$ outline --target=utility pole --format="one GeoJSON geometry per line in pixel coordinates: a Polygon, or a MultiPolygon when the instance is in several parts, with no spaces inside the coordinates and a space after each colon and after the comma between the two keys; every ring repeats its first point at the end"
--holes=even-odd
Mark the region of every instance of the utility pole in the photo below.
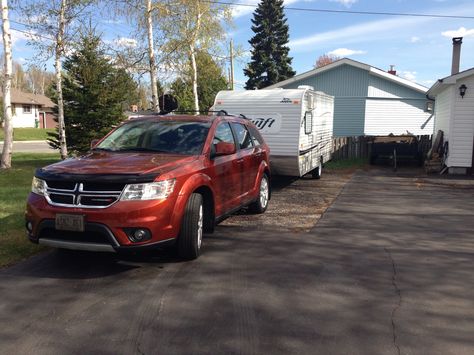
{"type": "Polygon", "coordinates": [[[230,43],[230,89],[233,90],[234,90],[234,74],[233,57],[234,57],[233,52],[233,41],[231,38],[230,43]]]}

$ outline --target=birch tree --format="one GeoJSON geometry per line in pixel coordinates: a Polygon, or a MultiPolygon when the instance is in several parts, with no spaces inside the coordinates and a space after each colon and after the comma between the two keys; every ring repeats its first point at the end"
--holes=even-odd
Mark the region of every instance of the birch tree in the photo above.
{"type": "Polygon", "coordinates": [[[13,143],[12,111],[11,108],[11,87],[12,65],[11,36],[9,21],[9,9],[7,0],[1,0],[2,12],[2,30],[3,36],[4,58],[4,71],[3,90],[4,126],[4,141],[1,159],[1,169],[7,169],[11,168],[11,158],[13,143]]]}
{"type": "Polygon", "coordinates": [[[117,17],[123,16],[135,30],[133,35],[137,38],[136,46],[119,49],[114,50],[114,55],[117,59],[117,64],[137,74],[149,73],[150,82],[150,89],[152,96],[152,105],[154,111],[159,111],[158,92],[158,69],[156,54],[156,33],[154,24],[158,7],[156,3],[151,0],[116,0],[105,4],[105,11],[113,10],[117,17]],[[141,40],[146,35],[146,41],[141,40]]]}
{"type": "Polygon", "coordinates": [[[75,26],[79,24],[78,21],[84,14],[87,8],[93,1],[91,0],[29,0],[19,2],[19,9],[26,17],[31,32],[30,36],[31,38],[30,42],[38,51],[38,57],[44,57],[45,59],[54,58],[55,75],[58,112],[58,121],[59,145],[61,158],[65,159],[68,155],[66,140],[66,132],[64,120],[64,102],[62,92],[62,77],[61,73],[62,65],[62,60],[66,51],[74,40],[76,34],[76,30],[75,26]]]}
{"type": "Polygon", "coordinates": [[[165,38],[167,38],[167,44],[164,48],[169,53],[175,53],[169,57],[173,58],[175,63],[181,63],[181,72],[184,73],[191,69],[191,82],[194,101],[194,109],[199,115],[198,76],[198,70],[196,62],[196,55],[199,50],[205,52],[211,49],[219,46],[219,42],[225,39],[223,23],[230,23],[230,11],[228,7],[219,4],[197,0],[171,0],[159,4],[159,13],[160,25],[165,38]]]}

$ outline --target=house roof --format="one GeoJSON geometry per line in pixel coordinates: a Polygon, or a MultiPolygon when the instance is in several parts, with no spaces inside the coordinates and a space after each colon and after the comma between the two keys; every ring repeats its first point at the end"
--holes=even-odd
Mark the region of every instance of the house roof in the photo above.
{"type": "Polygon", "coordinates": [[[347,58],[343,58],[325,66],[317,68],[295,76],[291,78],[265,88],[266,89],[277,88],[306,78],[311,77],[338,67],[342,65],[349,65],[367,71],[371,74],[396,83],[414,90],[421,93],[426,93],[429,88],[392,74],[364,63],[347,58]]]}
{"type": "Polygon", "coordinates": [[[56,106],[49,98],[44,95],[38,94],[28,93],[21,91],[17,89],[11,89],[11,102],[14,104],[31,104],[38,105],[42,106],[46,108],[51,108],[56,106]]]}
{"type": "Polygon", "coordinates": [[[468,69],[453,75],[448,76],[438,80],[432,87],[428,90],[427,95],[431,96],[435,96],[445,89],[447,87],[456,83],[458,80],[474,75],[474,67],[469,69],[468,69]]]}

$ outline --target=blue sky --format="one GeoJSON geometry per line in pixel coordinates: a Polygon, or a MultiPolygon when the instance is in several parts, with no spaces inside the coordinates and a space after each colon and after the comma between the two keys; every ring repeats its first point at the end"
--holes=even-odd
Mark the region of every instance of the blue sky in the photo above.
{"type": "MultiPolygon", "coordinates": [[[[390,64],[394,64],[398,74],[426,86],[431,86],[436,79],[450,75],[453,35],[464,35],[461,57],[461,69],[474,68],[474,20],[423,18],[417,17],[385,16],[305,12],[286,10],[290,32],[290,54],[293,58],[293,67],[298,74],[312,69],[317,58],[322,54],[331,53],[363,62],[387,71],[390,64]]],[[[386,12],[396,12],[470,16],[474,16],[474,1],[469,0],[315,0],[288,0],[284,2],[288,7],[323,9],[386,12]]],[[[248,40],[252,35],[249,9],[245,8],[235,19],[234,41],[249,49],[248,40]]],[[[242,83],[246,80],[242,73],[242,65],[236,71],[236,79],[242,83]]],[[[248,3],[257,3],[257,0],[244,0],[248,3]]]]}
{"type": "MultiPolygon", "coordinates": [[[[293,67],[298,74],[312,69],[316,60],[320,55],[329,53],[363,62],[387,71],[392,63],[399,75],[429,87],[439,78],[450,75],[453,36],[464,36],[461,57],[461,70],[474,67],[474,19],[457,19],[347,14],[297,11],[286,9],[286,13],[290,31],[290,54],[293,58],[293,67]]],[[[285,0],[285,6],[297,8],[409,13],[474,16],[474,0],[285,0]]],[[[251,49],[248,40],[254,35],[250,29],[253,7],[241,7],[235,6],[233,11],[234,15],[234,26],[228,30],[228,39],[232,38],[235,44],[245,50],[251,49]]],[[[116,21],[102,20],[102,29],[105,39],[110,41],[119,37],[125,42],[129,34],[125,25],[116,21]]],[[[23,33],[14,32],[14,59],[21,62],[33,57],[32,49],[26,45],[26,37],[23,33]]],[[[242,88],[247,78],[243,75],[243,68],[249,59],[249,51],[244,56],[236,60],[235,65],[236,88],[242,88]]],[[[256,5],[259,0],[230,0],[234,2],[256,5]]],[[[13,23],[13,27],[21,28],[13,23]]]]}

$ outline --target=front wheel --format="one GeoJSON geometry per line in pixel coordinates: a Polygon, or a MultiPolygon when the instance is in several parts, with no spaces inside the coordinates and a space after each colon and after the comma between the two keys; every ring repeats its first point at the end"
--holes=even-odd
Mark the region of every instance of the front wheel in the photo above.
{"type": "Polygon", "coordinates": [[[268,204],[270,196],[270,188],[268,176],[264,173],[260,181],[259,195],[257,200],[250,205],[249,206],[249,210],[250,212],[260,214],[265,212],[268,206],[268,204]]]}
{"type": "Polygon", "coordinates": [[[192,193],[186,205],[184,214],[178,239],[178,253],[181,258],[189,260],[196,259],[200,254],[203,232],[204,211],[203,206],[203,196],[197,193],[192,193]]]}

